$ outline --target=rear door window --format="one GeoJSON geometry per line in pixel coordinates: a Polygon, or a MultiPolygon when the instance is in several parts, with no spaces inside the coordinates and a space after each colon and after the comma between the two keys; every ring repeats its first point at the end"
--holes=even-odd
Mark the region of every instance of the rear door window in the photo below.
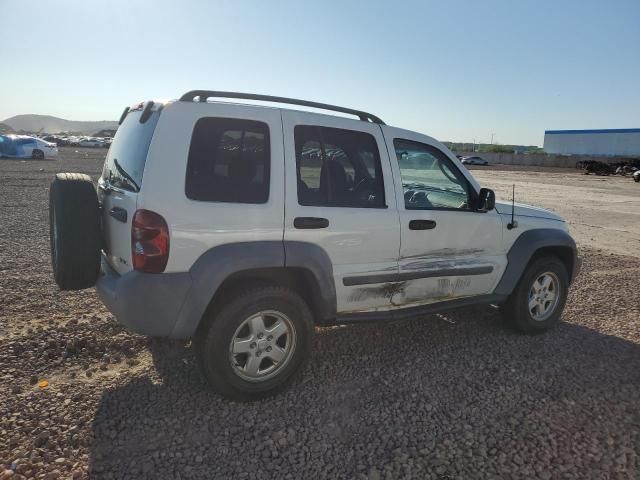
{"type": "Polygon", "coordinates": [[[270,161],[269,129],[267,124],[260,121],[207,117],[198,120],[193,130],[187,165],[185,192],[189,199],[202,201],[259,204],[266,203],[269,197],[270,161]]]}
{"type": "Polygon", "coordinates": [[[151,115],[144,123],[140,123],[141,110],[136,110],[128,113],[123,122],[118,129],[107,155],[102,175],[103,179],[115,186],[132,191],[138,191],[142,183],[143,173],[151,140],[159,118],[160,111],[153,111],[151,115]]]}
{"type": "Polygon", "coordinates": [[[369,208],[386,208],[379,151],[374,137],[368,133],[350,130],[325,127],[299,125],[294,128],[298,182],[297,183],[299,205],[315,206],[369,208]]]}

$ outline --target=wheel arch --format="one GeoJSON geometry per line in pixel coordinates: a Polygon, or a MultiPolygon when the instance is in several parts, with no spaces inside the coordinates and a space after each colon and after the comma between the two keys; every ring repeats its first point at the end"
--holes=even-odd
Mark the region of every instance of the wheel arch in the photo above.
{"type": "Polygon", "coordinates": [[[574,278],[574,273],[576,261],[574,250],[567,246],[550,246],[546,247],[542,247],[536,250],[529,261],[527,266],[537,259],[544,256],[552,256],[558,258],[563,264],[567,270],[570,282],[572,282],[574,278]]]}
{"type": "Polygon", "coordinates": [[[504,273],[494,292],[495,294],[510,295],[530,263],[544,255],[556,256],[566,266],[570,284],[575,278],[579,263],[575,241],[566,231],[557,229],[534,229],[523,232],[516,240],[507,254],[508,263],[504,273]]]}
{"type": "Polygon", "coordinates": [[[278,286],[285,287],[299,294],[306,302],[313,314],[316,323],[323,323],[323,318],[326,310],[319,292],[318,282],[308,269],[296,267],[271,267],[242,270],[234,273],[225,278],[212,297],[198,326],[199,328],[204,322],[204,317],[212,315],[226,304],[227,300],[242,292],[258,286],[278,286]]]}
{"type": "Polygon", "coordinates": [[[331,263],[325,251],[317,245],[304,242],[259,241],[237,243],[218,246],[207,251],[195,262],[190,271],[192,286],[183,304],[170,338],[190,338],[196,332],[204,317],[219,308],[229,296],[255,285],[276,285],[288,287],[300,294],[308,304],[314,316],[316,323],[324,323],[336,317],[336,296],[331,263]]]}

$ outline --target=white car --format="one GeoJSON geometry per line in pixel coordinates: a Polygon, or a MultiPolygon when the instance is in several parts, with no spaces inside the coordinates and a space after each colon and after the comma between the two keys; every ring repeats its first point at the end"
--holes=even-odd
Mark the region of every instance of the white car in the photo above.
{"type": "Polygon", "coordinates": [[[55,143],[48,142],[36,137],[21,135],[0,135],[0,157],[9,158],[28,158],[40,160],[43,159],[52,159],[58,157],[58,149],[55,143]]]}
{"type": "Polygon", "coordinates": [[[78,146],[83,147],[95,148],[99,148],[104,146],[104,142],[102,140],[94,138],[83,138],[85,139],[81,139],[78,143],[78,146]]]}
{"type": "Polygon", "coordinates": [[[371,113],[300,100],[229,92],[193,91],[170,103],[145,102],[124,110],[96,189],[89,176],[76,173],[58,173],[50,188],[50,230],[54,279],[64,291],[96,287],[100,298],[122,324],[144,335],[192,340],[204,377],[215,390],[232,399],[253,400],[291,383],[310,355],[314,326],[417,317],[457,307],[481,304],[499,304],[510,326],[524,333],[541,333],[559,324],[569,288],[581,264],[564,219],[547,210],[519,204],[497,203],[493,191],[482,187],[443,144],[424,134],[389,126],[371,113]],[[276,102],[356,115],[357,119],[290,109],[207,101],[219,97],[276,102]]]}
{"type": "Polygon", "coordinates": [[[467,157],[462,157],[461,162],[462,164],[469,165],[475,165],[486,166],[490,163],[488,161],[478,156],[471,156],[467,157]]]}
{"type": "Polygon", "coordinates": [[[640,182],[640,170],[638,170],[633,173],[633,180],[636,182],[640,182]]]}

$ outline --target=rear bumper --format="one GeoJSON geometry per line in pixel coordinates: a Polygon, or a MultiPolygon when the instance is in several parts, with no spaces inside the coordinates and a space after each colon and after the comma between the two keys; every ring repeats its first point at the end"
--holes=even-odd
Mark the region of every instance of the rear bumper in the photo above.
{"type": "Polygon", "coordinates": [[[191,285],[191,277],[189,273],[173,273],[151,274],[134,271],[121,275],[114,271],[103,258],[101,275],[96,284],[97,293],[105,305],[114,315],[118,321],[129,329],[141,334],[149,336],[167,337],[171,334],[179,315],[180,311],[191,285]]]}

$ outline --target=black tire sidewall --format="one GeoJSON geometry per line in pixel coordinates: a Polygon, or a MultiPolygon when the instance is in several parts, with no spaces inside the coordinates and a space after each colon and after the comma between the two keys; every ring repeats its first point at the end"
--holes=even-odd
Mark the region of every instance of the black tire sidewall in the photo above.
{"type": "Polygon", "coordinates": [[[545,332],[556,326],[559,322],[565,306],[568,293],[569,279],[566,268],[560,260],[554,257],[542,257],[533,261],[526,270],[518,284],[517,289],[510,300],[510,307],[507,311],[512,318],[512,322],[516,328],[524,333],[533,334],[545,332]],[[546,272],[553,272],[559,279],[560,298],[552,315],[544,321],[537,321],[532,317],[528,307],[530,289],[535,279],[546,272]]]}
{"type": "Polygon", "coordinates": [[[302,298],[291,290],[281,287],[260,287],[237,296],[224,307],[208,323],[208,327],[200,331],[201,338],[196,343],[197,353],[200,366],[207,381],[216,391],[229,398],[242,401],[251,401],[273,394],[288,385],[301,370],[309,358],[313,335],[313,322],[311,312],[302,298]],[[243,379],[234,372],[230,362],[229,347],[232,338],[240,324],[247,318],[261,310],[273,310],[281,312],[290,319],[296,332],[296,344],[292,357],[277,375],[263,382],[251,382],[243,379]]]}
{"type": "Polygon", "coordinates": [[[51,259],[55,281],[62,290],[78,290],[91,287],[95,284],[100,272],[101,233],[98,201],[96,192],[90,177],[82,174],[66,173],[57,175],[51,185],[49,201],[51,259]],[[54,228],[58,230],[54,238],[54,228]]]}

